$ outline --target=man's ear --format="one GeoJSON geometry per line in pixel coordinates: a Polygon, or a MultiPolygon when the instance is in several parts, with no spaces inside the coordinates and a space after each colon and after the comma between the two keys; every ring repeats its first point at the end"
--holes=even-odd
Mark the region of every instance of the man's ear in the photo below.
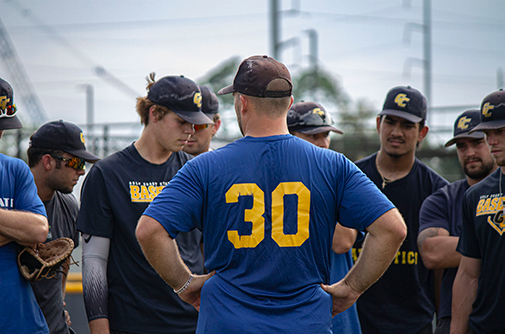
{"type": "Polygon", "coordinates": [[[213,137],[218,130],[219,130],[221,123],[221,119],[216,119],[218,120],[214,121],[214,125],[212,129],[212,135],[213,137]]]}
{"type": "Polygon", "coordinates": [[[426,124],[420,131],[419,135],[418,142],[422,142],[426,136],[429,130],[429,128],[426,124]]]}
{"type": "Polygon", "coordinates": [[[381,120],[381,116],[377,116],[376,119],[376,130],[379,135],[380,133],[380,128],[381,120]]]}
{"type": "Polygon", "coordinates": [[[149,117],[152,122],[155,123],[159,121],[159,115],[156,111],[156,107],[154,105],[150,107],[149,112],[149,117]]]}
{"type": "Polygon", "coordinates": [[[41,159],[41,162],[44,167],[44,169],[48,171],[53,169],[55,167],[55,163],[53,166],[53,161],[55,161],[49,154],[45,154],[41,159]]]}

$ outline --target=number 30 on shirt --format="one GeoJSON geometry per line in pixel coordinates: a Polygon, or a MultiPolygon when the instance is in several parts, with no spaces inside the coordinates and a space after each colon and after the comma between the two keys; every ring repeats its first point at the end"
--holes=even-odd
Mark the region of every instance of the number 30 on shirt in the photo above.
{"type": "MultiPolygon", "coordinates": [[[[281,247],[300,247],[309,237],[310,203],[310,191],[302,182],[281,182],[272,193],[271,215],[272,217],[272,239],[281,247]],[[284,195],[295,195],[298,197],[297,226],[297,234],[284,234],[284,195]]],[[[242,184],[234,184],[226,193],[226,203],[237,203],[239,196],[253,196],[253,205],[251,209],[244,209],[244,221],[252,223],[252,231],[250,235],[239,235],[237,230],[227,230],[228,240],[233,244],[236,249],[243,248],[254,248],[264,239],[265,233],[265,220],[263,216],[265,212],[265,198],[264,193],[256,183],[244,183],[242,184]]]]}

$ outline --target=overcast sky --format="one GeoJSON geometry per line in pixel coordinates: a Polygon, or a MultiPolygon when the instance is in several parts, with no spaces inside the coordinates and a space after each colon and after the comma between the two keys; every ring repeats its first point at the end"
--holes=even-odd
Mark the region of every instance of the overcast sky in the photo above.
{"type": "MultiPolygon", "coordinates": [[[[256,54],[271,54],[270,27],[270,0],[213,1],[204,0],[169,1],[37,0],[0,1],[0,16],[20,61],[43,106],[49,120],[61,118],[80,124],[86,124],[85,92],[81,85],[92,85],[94,89],[95,122],[136,122],[135,97],[145,94],[145,76],[155,71],[158,77],[183,74],[196,81],[233,55],[243,58],[256,54]],[[128,89],[97,76],[92,69],[100,65],[126,85],[128,89]]],[[[281,39],[299,38],[298,48],[286,48],[279,57],[294,73],[309,66],[309,41],[306,29],[316,29],[318,37],[319,66],[334,76],[352,100],[366,97],[379,111],[389,88],[399,85],[410,85],[423,91],[423,35],[420,27],[423,23],[423,0],[404,1],[400,0],[330,1],[314,0],[280,1],[281,10],[298,9],[298,14],[281,14],[281,39]]],[[[479,105],[485,95],[497,89],[499,68],[505,67],[505,50],[503,43],[505,1],[495,0],[432,0],[432,84],[431,107],[479,105]]],[[[455,114],[448,117],[428,115],[432,126],[452,126],[455,114]]],[[[0,76],[10,82],[14,80],[3,61],[0,76]]],[[[18,100],[14,99],[23,114],[23,101],[18,100]]]]}

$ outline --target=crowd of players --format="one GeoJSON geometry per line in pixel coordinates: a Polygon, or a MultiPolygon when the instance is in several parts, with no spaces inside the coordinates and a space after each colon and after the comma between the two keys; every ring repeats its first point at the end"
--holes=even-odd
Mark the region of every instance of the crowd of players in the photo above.
{"type": "MultiPolygon", "coordinates": [[[[421,92],[407,85],[390,88],[375,124],[381,142],[379,151],[354,163],[329,148],[331,132],[344,135],[321,104],[307,100],[293,104],[291,76],[284,65],[267,56],[252,56],[241,62],[233,83],[217,93],[233,95],[238,124],[244,137],[214,151],[209,144],[221,125],[218,97],[210,89],[182,76],[148,77],[147,96],[137,98],[137,111],[144,129],[139,138],[128,147],[103,159],[86,151],[84,135],[79,127],[63,120],[45,123],[30,138],[27,163],[0,154],[0,325],[8,333],[74,333],[64,301],[67,262],[55,278],[30,283],[20,275],[15,258],[19,248],[67,236],[82,246],[83,296],[91,333],[505,333],[505,321],[500,312],[505,305],[501,273],[505,274],[502,235],[505,230],[502,177],[505,166],[505,94],[501,89],[484,97],[480,110],[466,110],[455,119],[454,136],[445,146],[455,145],[465,178],[451,184],[416,158],[416,151],[428,133],[426,99],[421,92]],[[83,183],[80,206],[71,193],[87,163],[94,163],[83,183]]],[[[21,128],[11,86],[0,78],[0,138],[5,130],[21,128]]]]}

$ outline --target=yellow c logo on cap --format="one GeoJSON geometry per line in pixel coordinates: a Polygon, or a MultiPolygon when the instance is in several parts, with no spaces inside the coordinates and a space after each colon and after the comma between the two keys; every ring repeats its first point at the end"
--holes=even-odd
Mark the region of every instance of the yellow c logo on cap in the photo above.
{"type": "Polygon", "coordinates": [[[0,107],[2,110],[6,108],[8,102],[10,102],[10,99],[5,96],[0,96],[0,107]]]}
{"type": "Polygon", "coordinates": [[[201,93],[197,92],[196,92],[194,96],[193,101],[200,109],[202,105],[202,97],[201,93]]]}
{"type": "Polygon", "coordinates": [[[492,113],[491,114],[490,110],[494,109],[494,105],[490,105],[490,102],[488,102],[484,104],[482,108],[482,115],[486,117],[490,117],[492,113]]]}
{"type": "Polygon", "coordinates": [[[324,116],[324,111],[323,111],[319,108],[314,108],[312,111],[313,114],[317,114],[322,117],[324,116]]]}
{"type": "Polygon", "coordinates": [[[83,134],[81,131],[80,135],[80,139],[83,144],[85,144],[85,139],[83,134]]]}
{"type": "Polygon", "coordinates": [[[471,121],[471,119],[465,116],[461,118],[460,118],[457,126],[458,128],[463,130],[468,128],[468,123],[472,122],[471,121]]]}
{"type": "Polygon", "coordinates": [[[406,102],[408,102],[410,101],[410,97],[409,99],[406,94],[402,93],[401,93],[396,96],[394,101],[398,106],[402,107],[406,107],[406,102]]]}

